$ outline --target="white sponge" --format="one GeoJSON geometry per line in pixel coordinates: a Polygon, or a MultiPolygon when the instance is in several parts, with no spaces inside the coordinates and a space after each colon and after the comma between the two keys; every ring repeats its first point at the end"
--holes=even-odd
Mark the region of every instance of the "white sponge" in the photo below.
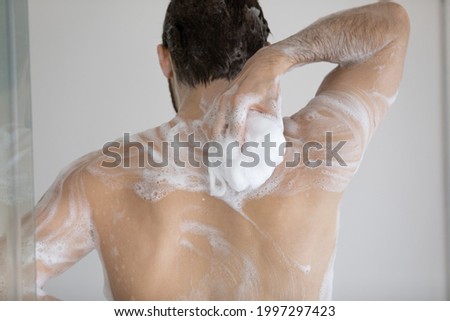
{"type": "Polygon", "coordinates": [[[255,111],[250,111],[247,118],[246,127],[245,143],[240,149],[235,143],[233,148],[230,148],[235,141],[227,137],[219,142],[223,149],[223,153],[222,157],[211,157],[209,162],[213,163],[219,161],[221,165],[217,167],[209,166],[210,192],[212,196],[220,197],[224,196],[229,188],[237,192],[242,192],[250,189],[254,190],[262,186],[272,175],[275,169],[284,159],[285,147],[286,141],[283,132],[284,132],[283,123],[279,118],[267,116],[255,111]]]}

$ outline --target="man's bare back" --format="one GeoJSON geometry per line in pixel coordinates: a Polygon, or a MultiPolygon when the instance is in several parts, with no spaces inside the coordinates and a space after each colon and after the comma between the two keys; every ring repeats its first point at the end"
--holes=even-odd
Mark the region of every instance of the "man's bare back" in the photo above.
{"type": "MultiPolygon", "coordinates": [[[[336,244],[340,202],[345,189],[357,170],[371,136],[384,116],[396,93],[402,73],[408,35],[407,16],[399,5],[381,4],[356,9],[324,20],[293,37],[259,51],[233,82],[219,81],[188,92],[181,87],[176,89],[184,108],[174,120],[155,129],[144,132],[110,146],[120,158],[120,166],[111,166],[111,154],[100,151],[86,156],[66,170],[37,206],[37,227],[38,281],[41,288],[50,277],[65,270],[95,247],[102,259],[112,298],[119,300],[306,300],[331,299],[334,256],[336,244]],[[180,167],[174,154],[164,157],[163,142],[173,142],[176,135],[187,143],[189,135],[194,134],[198,143],[206,144],[224,133],[220,128],[237,126],[227,123],[226,113],[240,113],[232,102],[251,94],[262,98],[255,104],[243,107],[277,118],[280,112],[273,113],[271,104],[279,95],[279,76],[294,65],[300,65],[317,61],[328,61],[340,64],[325,80],[314,99],[296,114],[283,120],[284,136],[289,144],[283,161],[261,187],[238,192],[228,188],[223,197],[211,196],[211,177],[207,165],[180,167]],[[346,32],[357,38],[368,36],[356,26],[364,21],[372,28],[384,29],[386,39],[376,39],[359,47],[352,42],[341,52],[332,42],[322,57],[317,53],[310,57],[311,49],[304,49],[310,39],[328,30],[331,35],[346,32]],[[169,162],[164,166],[153,166],[148,160],[149,155],[159,160],[166,158],[169,162]],[[355,23],[355,30],[342,29],[343,21],[355,23]],[[338,147],[339,159],[334,158],[333,149],[338,147]]],[[[234,141],[241,141],[247,125],[241,125],[232,133],[234,141]]],[[[204,158],[205,150],[196,150],[197,161],[204,158]]],[[[184,148],[180,157],[186,161],[190,153],[184,148]]],[[[163,71],[168,64],[162,56],[163,71]]]]}

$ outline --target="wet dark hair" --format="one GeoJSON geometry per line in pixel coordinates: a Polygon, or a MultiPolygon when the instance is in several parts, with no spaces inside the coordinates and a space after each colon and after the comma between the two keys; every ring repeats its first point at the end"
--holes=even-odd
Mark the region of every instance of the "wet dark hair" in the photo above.
{"type": "Polygon", "coordinates": [[[267,44],[267,38],[270,32],[267,22],[264,17],[262,10],[257,0],[170,0],[164,24],[163,39],[163,46],[169,50],[174,66],[175,71],[179,81],[192,87],[202,84],[206,85],[213,80],[222,79],[231,80],[236,77],[250,57],[267,44]]]}

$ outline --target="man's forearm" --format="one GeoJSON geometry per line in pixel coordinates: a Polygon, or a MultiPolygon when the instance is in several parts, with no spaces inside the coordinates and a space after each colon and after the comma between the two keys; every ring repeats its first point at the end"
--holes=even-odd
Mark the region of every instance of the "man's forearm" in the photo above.
{"type": "Polygon", "coordinates": [[[398,38],[405,24],[406,14],[403,8],[396,3],[383,2],[341,12],[321,19],[307,28],[292,36],[271,46],[270,51],[283,56],[282,69],[287,70],[297,65],[323,61],[345,65],[364,61],[380,51],[398,38]]]}

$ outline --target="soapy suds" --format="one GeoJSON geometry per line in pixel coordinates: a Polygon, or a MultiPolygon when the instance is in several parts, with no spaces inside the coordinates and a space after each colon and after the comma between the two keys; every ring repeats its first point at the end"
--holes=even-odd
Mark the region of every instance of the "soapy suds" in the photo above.
{"type": "Polygon", "coordinates": [[[295,265],[303,274],[307,275],[311,273],[311,265],[303,265],[296,263],[295,265]]]}
{"type": "Polygon", "coordinates": [[[230,252],[231,245],[224,238],[220,231],[213,228],[200,223],[192,222],[185,222],[181,227],[181,232],[205,237],[208,241],[213,250],[214,251],[227,256],[230,252]]]}
{"type": "Polygon", "coordinates": [[[255,17],[255,18],[259,19],[261,12],[258,8],[254,7],[250,7],[249,9],[248,7],[249,12],[251,12],[255,17]]]}
{"type": "Polygon", "coordinates": [[[255,34],[264,34],[264,23],[261,16],[261,12],[258,8],[254,7],[250,7],[249,9],[248,7],[248,14],[252,16],[254,18],[255,22],[255,24],[253,28],[251,28],[251,32],[255,34]]]}
{"type": "Polygon", "coordinates": [[[204,277],[198,286],[192,285],[190,296],[180,298],[185,300],[200,299],[207,299],[201,289],[214,287],[216,292],[222,293],[222,295],[230,296],[241,300],[247,298],[257,297],[260,290],[260,283],[257,270],[249,255],[235,248],[225,237],[220,231],[214,228],[198,222],[187,221],[182,223],[180,229],[185,237],[180,240],[179,245],[190,252],[200,257],[209,261],[209,271],[204,277]],[[199,236],[205,238],[211,248],[212,254],[208,254],[198,249],[187,239],[190,235],[199,236]],[[216,281],[217,275],[225,276],[223,280],[216,281]],[[237,287],[236,293],[231,293],[233,288],[237,287]]]}
{"type": "Polygon", "coordinates": [[[341,212],[339,208],[336,220],[336,242],[334,250],[332,255],[329,260],[328,267],[325,273],[319,295],[320,300],[325,301],[331,301],[333,296],[333,289],[334,271],[334,267],[336,258],[337,250],[337,241],[339,238],[341,218],[341,212]]]}
{"type": "Polygon", "coordinates": [[[336,252],[335,251],[330,259],[328,267],[326,273],[325,273],[323,282],[320,291],[319,297],[321,301],[331,301],[332,299],[333,288],[334,270],[334,265],[336,256],[336,252]]]}
{"type": "MultiPolygon", "coordinates": [[[[180,229],[183,233],[184,237],[180,238],[179,245],[199,257],[210,261],[210,272],[204,277],[203,281],[207,284],[214,283],[215,275],[227,275],[225,285],[229,285],[228,289],[237,289],[231,294],[227,295],[237,300],[252,299],[256,299],[259,292],[260,284],[258,269],[252,260],[250,254],[240,251],[227,240],[222,232],[216,229],[198,222],[188,221],[182,223],[180,229]],[[198,249],[188,239],[188,234],[204,237],[212,250],[212,254],[208,254],[198,249]]],[[[307,276],[311,273],[311,265],[301,265],[287,257],[276,244],[272,241],[274,250],[277,255],[276,262],[283,262],[286,267],[292,266],[294,268],[285,268],[290,280],[289,287],[284,289],[283,294],[285,299],[297,297],[299,289],[294,286],[299,283],[299,277],[298,270],[302,275],[307,276]]],[[[192,296],[183,297],[183,299],[204,299],[207,297],[201,289],[205,284],[201,283],[198,288],[193,287],[192,296]]],[[[266,278],[265,282],[271,282],[273,288],[279,287],[278,273],[274,272],[270,278],[266,278]]],[[[270,261],[275,259],[271,256],[270,261]]],[[[226,291],[223,287],[221,291],[226,291]]]]}

